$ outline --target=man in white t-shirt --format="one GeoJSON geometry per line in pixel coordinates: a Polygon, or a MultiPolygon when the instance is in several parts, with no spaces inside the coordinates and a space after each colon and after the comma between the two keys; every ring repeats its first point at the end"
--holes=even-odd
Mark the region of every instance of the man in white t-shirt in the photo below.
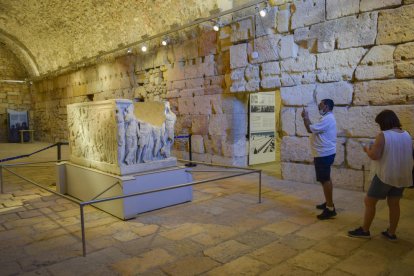
{"type": "Polygon", "coordinates": [[[337,133],[336,124],[336,120],[332,111],[335,103],[330,99],[324,99],[319,103],[318,107],[320,115],[322,116],[318,123],[311,124],[308,113],[304,108],[302,112],[302,117],[304,121],[304,124],[308,132],[311,133],[311,137],[312,153],[314,157],[314,162],[317,181],[321,183],[322,185],[325,198],[325,202],[316,206],[316,208],[324,211],[316,217],[321,220],[328,219],[336,216],[336,212],[333,201],[333,188],[330,174],[332,165],[334,161],[336,153],[336,139],[337,133]]]}

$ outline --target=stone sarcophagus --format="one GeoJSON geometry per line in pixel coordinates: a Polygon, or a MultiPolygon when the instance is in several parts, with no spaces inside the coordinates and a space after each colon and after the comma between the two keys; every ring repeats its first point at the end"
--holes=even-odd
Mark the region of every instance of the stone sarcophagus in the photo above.
{"type": "Polygon", "coordinates": [[[118,175],[123,175],[176,166],[176,158],[170,156],[170,150],[174,140],[174,125],[177,117],[171,110],[168,102],[142,102],[135,103],[129,100],[121,99],[72,104],[67,106],[68,116],[70,162],[83,166],[118,175]]]}

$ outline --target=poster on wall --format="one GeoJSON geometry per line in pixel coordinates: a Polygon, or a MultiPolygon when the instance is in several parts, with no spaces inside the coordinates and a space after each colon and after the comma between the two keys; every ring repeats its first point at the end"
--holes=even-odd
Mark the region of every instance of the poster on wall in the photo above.
{"type": "MultiPolygon", "coordinates": [[[[7,108],[8,120],[8,141],[14,143],[20,142],[20,134],[19,130],[29,129],[28,111],[19,111],[8,109],[7,108]]],[[[23,137],[25,142],[29,141],[30,137],[29,138],[29,133],[25,132],[23,137]]]]}
{"type": "Polygon", "coordinates": [[[250,114],[249,135],[249,165],[264,163],[275,161],[275,96],[274,92],[259,92],[261,93],[250,94],[250,103],[249,110],[250,114]]]}

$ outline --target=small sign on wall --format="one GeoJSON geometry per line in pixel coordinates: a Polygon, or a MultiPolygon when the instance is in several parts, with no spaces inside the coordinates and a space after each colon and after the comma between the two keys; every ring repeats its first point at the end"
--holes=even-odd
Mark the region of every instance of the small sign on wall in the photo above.
{"type": "Polygon", "coordinates": [[[259,92],[261,93],[250,94],[250,99],[249,112],[250,116],[249,129],[249,165],[264,163],[275,161],[275,96],[274,92],[259,92]]]}

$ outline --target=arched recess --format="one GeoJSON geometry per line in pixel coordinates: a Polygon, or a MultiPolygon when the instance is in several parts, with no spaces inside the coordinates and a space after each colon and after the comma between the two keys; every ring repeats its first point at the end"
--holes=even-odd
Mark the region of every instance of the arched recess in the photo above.
{"type": "Polygon", "coordinates": [[[21,62],[25,68],[30,77],[35,77],[39,76],[38,66],[33,55],[30,52],[24,44],[23,44],[13,36],[5,32],[4,30],[0,29],[0,43],[2,43],[11,51],[12,51],[21,62]]]}

